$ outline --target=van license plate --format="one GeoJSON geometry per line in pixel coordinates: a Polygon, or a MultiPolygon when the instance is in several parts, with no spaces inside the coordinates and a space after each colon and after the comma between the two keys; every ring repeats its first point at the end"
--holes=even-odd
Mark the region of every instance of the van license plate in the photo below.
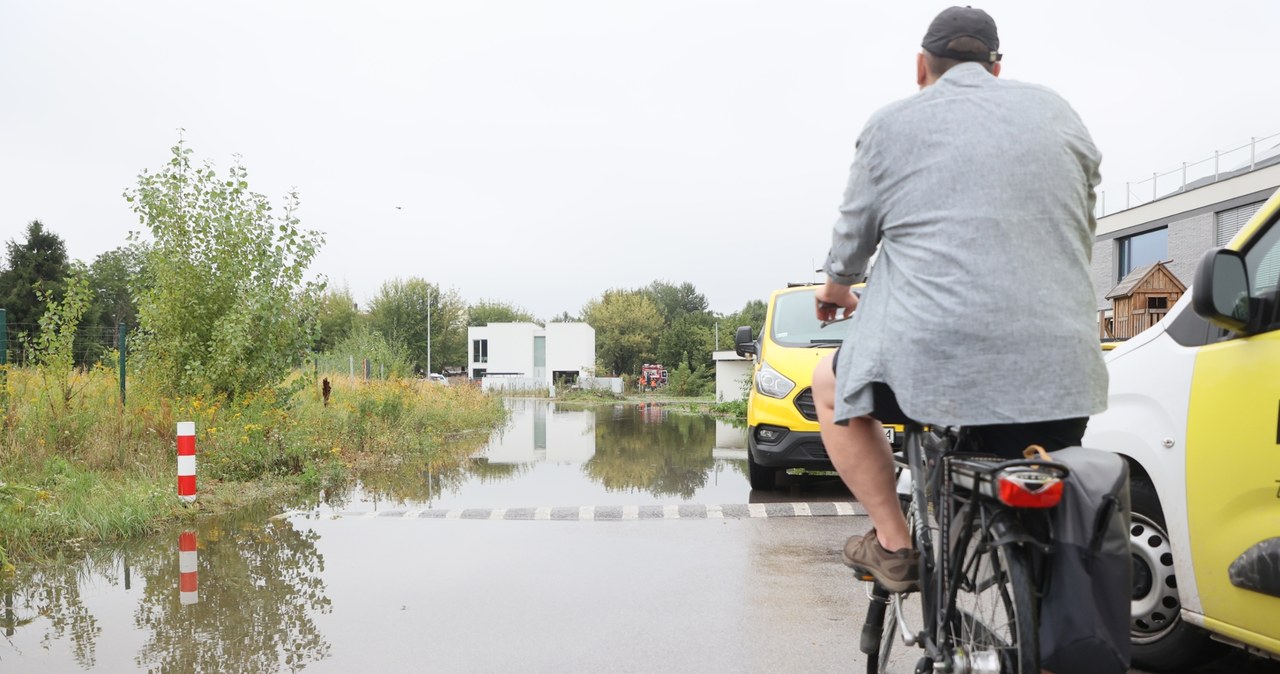
{"type": "Polygon", "coordinates": [[[888,442],[892,444],[895,440],[895,429],[891,427],[884,427],[885,436],[888,442]]]}

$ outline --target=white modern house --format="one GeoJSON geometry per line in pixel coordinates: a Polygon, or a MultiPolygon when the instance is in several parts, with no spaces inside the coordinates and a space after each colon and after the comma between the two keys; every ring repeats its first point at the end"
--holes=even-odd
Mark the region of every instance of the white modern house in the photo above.
{"type": "Polygon", "coordinates": [[[595,363],[595,330],[587,323],[548,323],[545,327],[532,323],[491,323],[485,326],[468,328],[469,357],[468,362],[468,375],[472,379],[503,378],[518,388],[536,388],[549,387],[558,379],[573,382],[592,374],[595,363]]]}

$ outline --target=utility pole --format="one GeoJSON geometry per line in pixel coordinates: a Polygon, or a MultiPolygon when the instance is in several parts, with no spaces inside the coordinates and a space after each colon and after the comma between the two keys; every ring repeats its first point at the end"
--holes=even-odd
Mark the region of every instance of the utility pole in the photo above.
{"type": "Polygon", "coordinates": [[[428,331],[427,336],[427,370],[428,378],[432,371],[431,346],[431,308],[432,296],[430,288],[428,293],[427,316],[427,327],[428,331]]]}

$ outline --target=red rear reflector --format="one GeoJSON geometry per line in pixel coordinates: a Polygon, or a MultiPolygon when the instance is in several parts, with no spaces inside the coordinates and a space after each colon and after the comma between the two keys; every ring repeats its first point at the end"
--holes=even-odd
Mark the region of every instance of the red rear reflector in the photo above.
{"type": "Polygon", "coordinates": [[[1059,478],[1033,471],[1010,471],[997,476],[998,496],[1001,502],[1012,507],[1025,508],[1049,508],[1057,505],[1061,499],[1063,484],[1059,478]]]}

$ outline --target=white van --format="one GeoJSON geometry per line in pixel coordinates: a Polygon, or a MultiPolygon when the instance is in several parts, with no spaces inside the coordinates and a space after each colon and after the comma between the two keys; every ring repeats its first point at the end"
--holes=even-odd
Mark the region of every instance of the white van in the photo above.
{"type": "Polygon", "coordinates": [[[1280,195],[1278,191],[1226,247],[1205,254],[1190,290],[1158,324],[1122,344],[1106,356],[1110,377],[1109,408],[1091,419],[1082,444],[1123,454],[1130,465],[1133,521],[1130,540],[1135,563],[1131,629],[1134,665],[1151,670],[1183,670],[1216,656],[1224,642],[1280,660],[1280,223],[1280,195]]]}

